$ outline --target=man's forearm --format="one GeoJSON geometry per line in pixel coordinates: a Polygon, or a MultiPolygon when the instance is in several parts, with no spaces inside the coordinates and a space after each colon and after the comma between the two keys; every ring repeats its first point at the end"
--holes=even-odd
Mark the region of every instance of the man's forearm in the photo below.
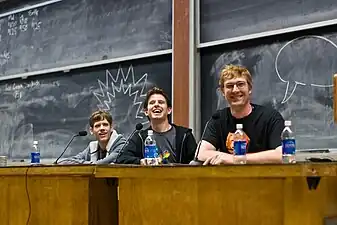
{"type": "Polygon", "coordinates": [[[199,161],[206,161],[207,159],[216,155],[219,155],[220,153],[219,151],[211,150],[204,150],[199,152],[199,156],[197,157],[199,161]]]}
{"type": "Polygon", "coordinates": [[[261,152],[255,153],[247,154],[247,163],[281,163],[282,161],[282,151],[280,147],[277,148],[273,150],[269,150],[261,152]]]}

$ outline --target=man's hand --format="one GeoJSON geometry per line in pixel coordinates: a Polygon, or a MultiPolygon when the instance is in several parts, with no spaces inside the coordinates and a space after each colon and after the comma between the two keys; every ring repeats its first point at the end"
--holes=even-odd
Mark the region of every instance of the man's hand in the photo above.
{"type": "Polygon", "coordinates": [[[147,160],[143,158],[143,159],[140,160],[140,165],[147,165],[147,160]]]}
{"type": "Polygon", "coordinates": [[[203,164],[204,165],[208,165],[208,164],[212,165],[229,164],[233,164],[233,155],[226,153],[219,152],[218,154],[208,158],[207,159],[203,164]]]}
{"type": "Polygon", "coordinates": [[[161,158],[157,158],[149,159],[144,158],[140,160],[140,165],[160,165],[162,162],[161,158]]]}

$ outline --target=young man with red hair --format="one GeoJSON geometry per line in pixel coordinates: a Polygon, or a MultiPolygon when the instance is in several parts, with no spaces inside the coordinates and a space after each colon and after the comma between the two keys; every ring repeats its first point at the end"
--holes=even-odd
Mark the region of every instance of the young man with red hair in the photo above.
{"type": "Polygon", "coordinates": [[[236,129],[236,124],[243,124],[243,130],[246,134],[245,138],[247,142],[247,163],[256,163],[281,162],[282,158],[281,135],[284,125],[284,119],[278,111],[259,105],[251,103],[252,85],[252,77],[249,71],[245,67],[233,65],[228,65],[222,70],[219,82],[219,87],[224,97],[230,106],[219,111],[220,118],[216,120],[211,120],[205,129],[205,133],[203,139],[200,144],[200,150],[197,160],[204,161],[204,165],[209,164],[215,165],[224,164],[229,164],[233,163],[233,140],[236,129]]]}

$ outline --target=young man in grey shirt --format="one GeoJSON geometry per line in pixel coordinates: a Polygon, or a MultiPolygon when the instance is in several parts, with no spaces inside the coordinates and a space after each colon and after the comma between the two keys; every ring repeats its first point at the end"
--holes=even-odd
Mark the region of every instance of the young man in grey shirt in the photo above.
{"type": "Polygon", "coordinates": [[[126,140],[123,135],[119,134],[113,129],[112,124],[112,116],[108,112],[104,111],[95,111],[89,119],[90,132],[96,139],[96,141],[91,141],[85,150],[72,157],[61,160],[58,164],[108,164],[115,163],[116,159],[126,142],[126,140]]]}

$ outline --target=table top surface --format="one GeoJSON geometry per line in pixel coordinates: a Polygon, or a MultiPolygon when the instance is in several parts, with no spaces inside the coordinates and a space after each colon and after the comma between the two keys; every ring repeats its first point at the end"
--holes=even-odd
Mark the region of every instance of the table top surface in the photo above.
{"type": "Polygon", "coordinates": [[[123,177],[134,178],[148,177],[149,178],[212,178],[242,178],[246,177],[267,178],[285,177],[330,176],[337,176],[337,162],[333,162],[329,163],[307,163],[285,164],[257,164],[235,165],[207,166],[175,165],[150,166],[130,165],[52,165],[16,166],[0,167],[0,176],[26,175],[31,176],[63,176],[86,176],[119,178],[123,177]]]}

